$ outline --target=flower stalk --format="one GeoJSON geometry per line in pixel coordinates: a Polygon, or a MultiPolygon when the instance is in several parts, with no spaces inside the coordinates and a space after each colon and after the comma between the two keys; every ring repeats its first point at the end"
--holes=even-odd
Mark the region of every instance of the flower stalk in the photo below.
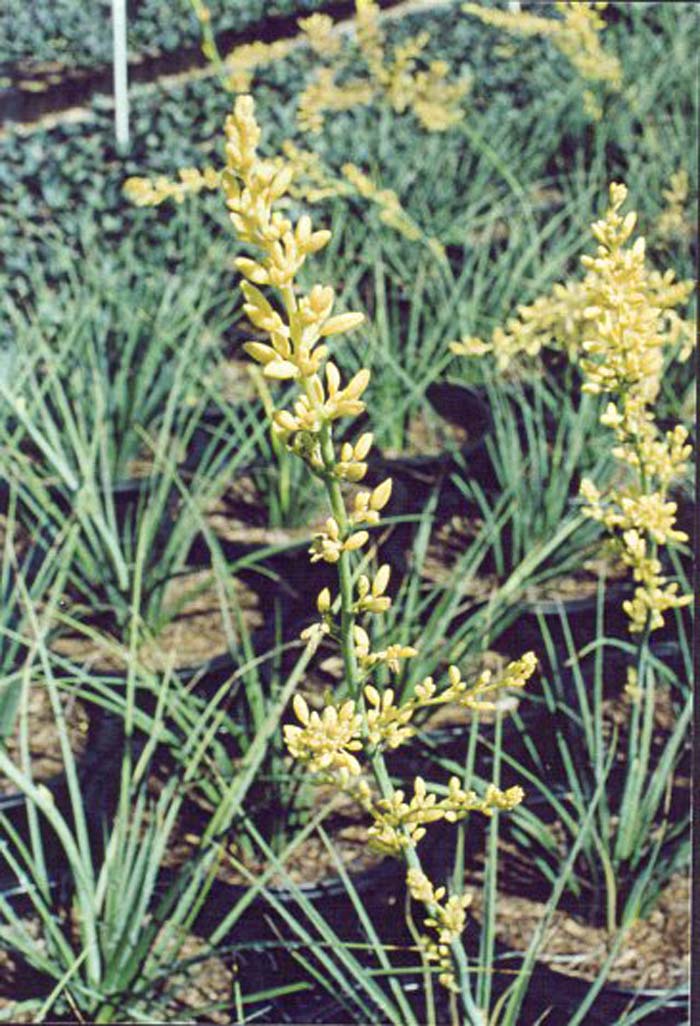
{"type": "Polygon", "coordinates": [[[355,312],[333,315],[334,291],[328,286],[314,285],[306,296],[299,293],[294,279],[306,258],[330,241],[329,231],[314,231],[306,214],[294,225],[275,207],[292,186],[291,168],[258,157],[259,132],[251,96],[238,96],[233,113],[227,120],[227,168],[221,177],[233,225],[241,242],[254,246],[256,257],[239,257],[235,264],[243,276],[244,310],[250,322],[268,337],[265,342],[251,340],[243,346],[270,380],[296,381],[300,389],[291,409],[274,410],[271,427],[278,437],[325,484],[331,516],[314,536],[309,550],[312,564],[320,560],[337,566],[339,602],[335,603],[327,587],[316,598],[320,620],[301,632],[303,640],[318,644],[326,634],[338,642],[342,655],[346,698],[327,701],[322,710],[311,709],[299,692],[292,702],[297,721],[283,730],[288,751],[312,776],[355,799],[371,818],[367,840],[376,851],[404,861],[409,894],[426,909],[421,945],[424,957],[437,968],[439,982],[460,997],[465,1024],[476,1026],[484,1021],[468,987],[468,963],[462,940],[469,895],[447,895],[444,887],[434,885],[425,873],[417,847],[431,823],[444,820],[453,824],[475,811],[490,817],[496,809],[511,809],[523,799],[522,789],[489,787],[483,797],[462,787],[457,777],[451,778],[446,796],[439,798],[419,776],[413,782],[411,795],[393,785],[384,753],[409,741],[415,732],[410,720],[418,709],[453,702],[474,710],[493,708],[491,693],[503,687],[523,687],[536,668],[532,652],[509,665],[500,681],[485,672],[470,686],[453,665],[442,688],[429,676],[415,688],[415,695],[398,705],[393,688],[379,689],[370,681],[379,667],[397,676],[404,661],[418,654],[412,645],[393,644],[375,651],[364,623],[389,609],[389,565],[381,565],[371,578],[354,570],[354,562],[370,540],[369,528],[376,526],[391,495],[391,479],[347,498],[343,489],[348,484],[359,484],[365,476],[373,437],[368,432],[336,449],[333,438],[333,421],[362,413],[370,374],[364,367],[344,386],[326,340],[362,324],[363,315],[355,312]],[[269,286],[281,301],[279,310],[260,289],[269,286]],[[333,617],[334,603],[340,608],[339,623],[333,617]]]}

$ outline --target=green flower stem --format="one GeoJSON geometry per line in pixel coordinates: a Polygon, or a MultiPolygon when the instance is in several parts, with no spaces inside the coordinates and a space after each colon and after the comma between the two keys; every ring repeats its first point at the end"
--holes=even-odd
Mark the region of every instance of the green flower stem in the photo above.
{"type": "MultiPolygon", "coordinates": [[[[367,731],[364,698],[354,645],[353,630],[356,620],[354,605],[353,578],[350,552],[342,551],[337,564],[341,604],[340,641],[345,674],[345,682],[350,696],[356,703],[363,720],[363,731],[367,731]]],[[[324,482],[332,514],[338,525],[341,537],[345,540],[350,532],[350,525],[339,481],[334,474],[336,459],[331,422],[322,417],[322,426],[318,436],[324,469],[312,471],[324,482]]],[[[449,944],[460,988],[460,993],[465,1019],[464,1026],[483,1026],[484,1017],[472,999],[468,977],[468,961],[460,938],[449,944]]],[[[370,765],[382,798],[391,799],[395,793],[382,753],[375,749],[370,756],[370,765]]],[[[295,316],[297,304],[292,285],[286,285],[279,289],[285,307],[291,332],[291,339],[295,349],[301,342],[295,316]]],[[[407,868],[423,872],[421,862],[415,847],[410,844],[402,851],[407,868]]],[[[313,407],[321,414],[320,405],[310,389],[308,380],[302,378],[300,383],[313,407]]],[[[425,905],[429,915],[435,915],[437,910],[431,905],[425,905]]]]}
{"type": "MultiPolygon", "coordinates": [[[[355,622],[353,587],[350,553],[343,551],[338,562],[338,569],[341,604],[341,647],[349,695],[355,700],[364,720],[365,709],[353,640],[353,629],[355,622]]],[[[336,461],[330,424],[326,421],[320,433],[321,454],[326,472],[323,477],[333,515],[338,524],[342,538],[347,535],[349,528],[347,512],[338,480],[331,474],[336,461]]],[[[469,984],[468,962],[461,938],[450,943],[452,957],[460,985],[460,993],[466,1026],[483,1026],[483,1015],[473,1001],[469,984]]],[[[369,757],[370,765],[382,798],[390,801],[395,792],[382,752],[374,748],[369,757]]],[[[410,844],[402,851],[406,867],[424,873],[416,847],[410,844]]],[[[434,916],[437,911],[432,905],[425,905],[429,915],[434,916]]]]}
{"type": "MultiPolygon", "coordinates": [[[[338,572],[341,602],[341,649],[349,695],[354,700],[359,703],[364,713],[364,705],[353,639],[353,630],[355,622],[352,570],[349,552],[342,552],[338,564],[338,572]]],[[[349,528],[347,512],[338,480],[332,476],[332,469],[335,464],[335,454],[330,423],[325,423],[320,434],[321,454],[327,473],[324,480],[332,512],[339,526],[342,538],[347,535],[349,528]]]]}

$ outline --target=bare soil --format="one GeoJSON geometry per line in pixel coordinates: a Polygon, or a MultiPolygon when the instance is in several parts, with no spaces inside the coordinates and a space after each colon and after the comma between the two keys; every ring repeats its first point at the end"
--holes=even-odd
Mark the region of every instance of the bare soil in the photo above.
{"type": "MultiPolygon", "coordinates": [[[[347,800],[335,805],[335,809],[324,822],[324,827],[331,837],[336,854],[350,873],[357,874],[379,865],[384,857],[369,849],[367,842],[367,820],[355,804],[347,800]]],[[[289,880],[298,885],[314,885],[335,879],[338,875],[336,862],[319,835],[312,834],[284,859],[285,873],[271,876],[267,887],[286,889],[289,880]]],[[[175,841],[169,848],[165,865],[172,868],[186,864],[193,856],[205,821],[196,806],[191,805],[189,811],[180,820],[175,841]]],[[[252,858],[233,843],[229,847],[230,860],[224,854],[216,878],[228,884],[244,887],[249,884],[250,877],[259,878],[267,868],[266,860],[252,858]],[[243,864],[245,871],[238,868],[236,864],[243,864]]],[[[334,796],[317,789],[310,815],[316,814],[324,803],[334,796]]]]}
{"type": "Polygon", "coordinates": [[[448,447],[462,447],[470,441],[469,432],[461,426],[452,424],[439,416],[421,410],[409,419],[404,436],[404,443],[401,449],[384,449],[383,454],[386,458],[393,459],[420,456],[442,456],[448,447]]]}
{"type": "MultiPolygon", "coordinates": [[[[28,684],[27,696],[28,747],[33,777],[36,782],[47,781],[63,771],[64,764],[60,744],[60,736],[47,687],[42,681],[28,684]]],[[[59,697],[71,749],[77,757],[84,752],[88,726],[88,718],[82,705],[71,692],[61,691],[59,697]]],[[[7,752],[15,764],[22,766],[21,747],[21,717],[7,743],[7,752]]],[[[17,787],[0,774],[0,793],[14,793],[17,787]]]]}
{"type": "MultiPolygon", "coordinates": [[[[673,877],[661,895],[658,904],[646,920],[639,920],[631,925],[621,950],[612,964],[607,982],[629,989],[666,989],[688,983],[690,963],[690,880],[687,873],[680,873],[673,877]]],[[[603,927],[594,927],[559,909],[554,914],[538,959],[552,968],[573,976],[592,980],[596,978],[610,952],[612,940],[603,927]]],[[[525,951],[545,912],[545,903],[522,896],[498,893],[496,937],[515,951],[525,951]]],[[[482,891],[476,890],[469,910],[478,918],[483,912],[482,891]]]]}
{"type": "MultiPolygon", "coordinates": [[[[599,586],[599,578],[603,574],[608,582],[618,582],[629,578],[629,570],[618,560],[610,558],[603,552],[593,552],[583,558],[581,568],[567,575],[556,577],[525,589],[523,593],[523,600],[529,602],[580,599],[595,595],[599,586]]],[[[434,584],[449,584],[453,579],[455,565],[478,536],[483,526],[481,518],[455,515],[445,522],[436,526],[429,544],[421,575],[427,582],[434,584]]],[[[495,573],[477,573],[471,579],[460,581],[464,596],[479,601],[487,600],[500,587],[501,581],[495,573]]]]}
{"type": "MultiPolygon", "coordinates": [[[[168,583],[163,604],[166,618],[170,613],[174,616],[154,638],[144,643],[137,654],[143,668],[156,672],[198,665],[226,652],[229,648],[227,622],[235,632],[236,608],[240,609],[248,629],[255,630],[263,621],[259,595],[234,578],[226,583],[232,591],[224,597],[220,592],[209,570],[200,570],[179,577],[168,583]]],[[[54,651],[90,667],[123,671],[128,666],[129,654],[125,647],[117,645],[113,639],[73,634],[60,637],[52,646],[54,651]]]]}

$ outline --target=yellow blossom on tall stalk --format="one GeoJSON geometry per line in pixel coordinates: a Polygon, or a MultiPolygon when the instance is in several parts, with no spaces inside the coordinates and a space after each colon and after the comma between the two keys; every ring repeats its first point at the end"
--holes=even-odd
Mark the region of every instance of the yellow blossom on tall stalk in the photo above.
{"type": "MultiPolygon", "coordinates": [[[[572,364],[577,363],[582,355],[583,342],[595,331],[598,277],[589,267],[582,279],[555,283],[549,293],[538,297],[531,303],[518,306],[515,316],[508,319],[503,327],[496,327],[488,341],[470,335],[449,344],[455,355],[478,356],[493,353],[499,371],[505,371],[522,358],[537,359],[545,349],[563,350],[572,364]]],[[[694,282],[690,280],[676,281],[673,269],[658,271],[643,261],[638,269],[645,305],[657,311],[655,329],[664,349],[678,348],[678,359],[682,362],[689,358],[695,340],[695,321],[680,314],[677,308],[687,303],[694,290],[694,282]]]]}
{"type": "MultiPolygon", "coordinates": [[[[270,378],[296,381],[298,393],[290,408],[273,411],[273,427],[283,441],[325,484],[331,513],[322,529],[314,535],[310,549],[311,562],[324,561],[338,567],[339,596],[336,601],[327,587],[316,598],[320,620],[302,633],[312,646],[327,636],[338,639],[343,659],[345,696],[316,711],[298,694],[293,703],[297,724],[287,724],[284,734],[289,753],[311,773],[357,800],[370,817],[369,842],[379,851],[402,859],[407,867],[410,892],[426,906],[428,934],[421,941],[426,961],[436,963],[441,983],[457,991],[468,967],[461,939],[467,900],[457,895],[444,900],[444,888],[434,888],[423,872],[417,846],[430,824],[440,820],[455,822],[475,811],[486,815],[518,805],[523,795],[520,788],[488,788],[483,797],[464,789],[456,777],[450,781],[446,797],[438,797],[420,777],[415,779],[410,796],[392,786],[383,753],[407,742],[414,735],[411,721],[417,709],[453,701],[471,709],[490,708],[490,695],[502,687],[523,687],[537,665],[531,652],[509,666],[497,682],[486,672],[469,685],[453,665],[442,688],[429,676],[416,687],[414,697],[398,704],[392,687],[380,689],[371,681],[378,668],[394,675],[419,652],[413,644],[392,644],[375,650],[363,621],[382,615],[391,607],[389,565],[381,565],[373,576],[356,573],[352,560],[370,543],[369,529],[377,525],[391,495],[391,479],[346,499],[343,483],[363,481],[373,438],[368,432],[336,449],[333,438],[334,421],[362,413],[370,374],[363,367],[345,384],[326,341],[363,323],[361,312],[333,314],[333,288],[318,283],[302,295],[294,279],[307,258],[327,244],[331,233],[314,229],[307,214],[293,224],[277,207],[292,185],[291,168],[259,157],[260,132],[251,96],[240,96],[226,124],[226,167],[222,183],[237,238],[254,249],[254,256],[239,257],[235,264],[243,276],[244,309],[251,323],[266,335],[266,342],[250,340],[244,348],[270,378]]],[[[462,988],[466,1023],[475,1023],[466,988],[462,988]]]]}
{"type": "Polygon", "coordinates": [[[463,118],[461,102],[472,86],[467,78],[449,80],[450,66],[444,61],[436,60],[421,69],[419,65],[431,35],[425,30],[395,46],[391,54],[387,52],[385,35],[380,22],[380,10],[375,0],[356,0],[355,29],[358,47],[367,72],[365,76],[340,77],[340,72],[347,70],[347,61],[341,60],[339,48],[331,43],[332,36],[329,22],[307,19],[299,22],[316,54],[329,62],[318,69],[299,97],[298,122],[303,131],[318,133],[322,130],[326,112],[347,110],[377,101],[388,103],[397,114],[411,110],[426,131],[443,133],[463,118]]]}
{"type": "MultiPolygon", "coordinates": [[[[405,209],[394,191],[382,188],[354,164],[345,164],[339,174],[326,166],[318,153],[300,147],[289,138],[282,145],[282,154],[275,161],[279,168],[286,164],[292,170],[292,182],[288,190],[289,197],[313,204],[332,197],[361,197],[376,206],[383,223],[409,240],[422,242],[443,263],[445,258],[443,245],[418,225],[405,209]]],[[[220,53],[212,26],[210,11],[198,0],[189,0],[203,33],[202,49],[227,92],[248,93],[252,85],[255,69],[286,57],[300,43],[306,43],[318,56],[334,60],[340,55],[341,42],[337,27],[329,16],[317,13],[297,21],[301,30],[298,36],[269,43],[258,41],[236,47],[225,56],[220,53]]],[[[461,85],[447,82],[448,66],[439,61],[412,77],[407,72],[429,38],[426,32],[396,48],[394,72],[379,77],[386,85],[396,110],[404,111],[410,99],[400,84],[405,78],[412,83],[410,100],[416,114],[433,131],[445,130],[457,118],[453,106],[463,93],[461,85]]],[[[369,104],[377,98],[377,83],[368,78],[346,78],[341,88],[335,85],[336,67],[321,66],[299,98],[298,121],[303,131],[318,132],[323,126],[323,110],[342,111],[369,104]]],[[[189,195],[220,188],[220,171],[212,167],[180,169],[176,180],[161,174],[154,178],[131,176],[124,182],[123,193],[136,206],[157,206],[168,201],[182,202],[189,195]]],[[[369,55],[374,51],[370,41],[375,23],[378,32],[378,8],[372,3],[363,5],[360,0],[358,7],[358,30],[369,55]]]]}
{"type": "Polygon", "coordinates": [[[205,190],[219,190],[221,182],[220,172],[211,166],[203,169],[189,168],[180,169],[178,173],[179,181],[174,181],[164,176],[159,176],[153,179],[142,177],[130,177],[124,182],[123,190],[128,199],[138,206],[156,206],[170,199],[181,204],[188,195],[196,195],[205,190]]]}
{"type": "MultiPolygon", "coordinates": [[[[483,22],[516,35],[548,38],[585,80],[605,84],[611,91],[619,92],[622,86],[622,69],[618,58],[603,48],[600,37],[607,24],[600,14],[608,6],[607,2],[587,2],[583,0],[557,0],[549,6],[559,17],[545,17],[520,10],[506,11],[471,2],[463,4],[462,11],[477,17],[483,22]]],[[[585,111],[595,120],[599,120],[603,113],[599,100],[591,90],[585,89],[582,94],[585,111]]]]}
{"type": "Polygon", "coordinates": [[[625,186],[614,182],[610,187],[610,204],[604,218],[591,227],[599,246],[596,255],[581,258],[591,277],[588,314],[593,329],[581,345],[586,354],[580,365],[585,378],[584,391],[611,397],[600,421],[614,432],[617,442],[612,454],[630,469],[630,482],[603,497],[591,480],[583,480],[580,491],[588,504],[584,511],[614,532],[615,546],[623,561],[631,568],[637,585],[633,599],[624,603],[632,632],[652,631],[664,624],[664,612],[690,603],[691,596],[678,594],[678,584],[666,582],[658,555],[659,546],[689,540],[685,533],[675,528],[677,505],[667,497],[673,480],[683,474],[691,453],[687,431],[681,424],[661,435],[655,423],[653,409],[659,394],[666,337],[659,327],[662,310],[650,302],[645,265],[645,240],[641,236],[628,246],[636,224],[636,213],[620,214],[628,193],[625,186]]]}

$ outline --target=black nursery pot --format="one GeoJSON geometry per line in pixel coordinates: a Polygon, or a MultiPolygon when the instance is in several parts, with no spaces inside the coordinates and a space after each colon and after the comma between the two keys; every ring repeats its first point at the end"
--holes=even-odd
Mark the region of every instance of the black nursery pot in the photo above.
{"type": "MultiPolygon", "coordinates": [[[[307,913],[303,911],[291,889],[277,885],[267,885],[266,890],[278,907],[260,895],[253,899],[221,942],[235,948],[236,963],[249,993],[268,991],[271,979],[286,984],[314,983],[294,955],[295,949],[308,958],[309,949],[285,920],[285,913],[294,917],[313,939],[319,935],[307,913]]],[[[352,886],[385,942],[406,942],[402,932],[402,904],[405,888],[403,867],[396,859],[386,858],[370,868],[354,871],[350,865],[347,870],[352,886]]],[[[366,937],[341,877],[332,876],[315,883],[299,884],[299,891],[343,943],[355,945],[354,955],[371,969],[376,960],[371,952],[362,955],[366,937]]],[[[261,1023],[336,1023],[357,1021],[344,1018],[344,1008],[330,1004],[328,994],[320,987],[276,997],[248,1007],[250,1016],[261,1023]],[[332,1007],[332,1019],[326,1017],[332,1007]]],[[[249,891],[247,887],[215,879],[204,904],[192,925],[192,931],[206,937],[249,891]]],[[[173,882],[175,871],[168,869],[160,873],[158,889],[160,894],[173,882]]]]}
{"type": "MultiPolygon", "coordinates": [[[[568,1026],[574,1016],[580,1009],[590,990],[591,982],[552,969],[542,963],[536,962],[532,970],[529,984],[518,1019],[518,1026],[568,1026]]],[[[604,985],[586,1013],[584,1023],[588,1026],[612,1026],[622,1020],[625,1014],[645,1003],[661,996],[659,991],[630,990],[613,984],[604,985]]],[[[688,1001],[684,996],[667,999],[657,1011],[648,1013],[640,1021],[647,1026],[679,1026],[688,1022],[688,1001]]],[[[514,972],[522,961],[522,954],[511,950],[498,941],[496,945],[497,960],[502,962],[504,969],[493,972],[494,994],[500,994],[512,984],[514,972]]],[[[478,949],[474,944],[473,957],[478,957],[478,949]]]]}
{"type": "MultiPolygon", "coordinates": [[[[100,825],[105,815],[111,816],[116,799],[118,783],[117,760],[123,744],[121,722],[97,706],[90,708],[88,731],[84,753],[77,761],[77,774],[81,785],[91,841],[99,845],[100,825]]],[[[40,821],[49,885],[52,890],[59,890],[66,882],[66,867],[65,855],[52,826],[41,816],[40,821]]],[[[29,840],[28,801],[24,794],[16,792],[0,795],[0,813],[25,842],[29,840]]],[[[0,898],[9,901],[16,913],[30,912],[33,906],[27,892],[27,887],[3,860],[0,866],[0,898]]],[[[65,774],[59,774],[43,783],[51,795],[54,803],[61,814],[70,816],[70,798],[65,774]]]]}
{"type": "MultiPolygon", "coordinates": [[[[103,826],[110,823],[115,812],[119,785],[119,767],[125,743],[122,717],[96,703],[85,702],[89,725],[84,753],[76,761],[83,802],[87,814],[91,841],[96,845],[95,855],[99,860],[99,847],[103,826]]],[[[211,699],[236,671],[238,665],[229,654],[223,654],[204,664],[180,668],[174,671],[182,685],[190,688],[205,701],[211,699]]],[[[52,828],[44,818],[40,818],[49,882],[52,888],[67,886],[66,865],[63,850],[52,828]]],[[[23,839],[28,840],[29,830],[27,813],[28,801],[22,793],[0,794],[0,811],[23,839]]],[[[17,908],[31,907],[24,886],[7,865],[3,862],[0,866],[0,896],[10,901],[17,908]]],[[[70,816],[70,799],[65,774],[59,774],[45,783],[59,811],[70,816]]],[[[126,690],[126,676],[114,671],[95,670],[95,674],[109,679],[115,690],[126,690]]],[[[138,699],[143,712],[154,713],[157,702],[154,695],[142,696],[138,699]]],[[[70,677],[74,675],[65,663],[54,670],[56,675],[70,677]]],[[[141,750],[145,742],[137,734],[134,741],[136,751],[141,750]]],[[[273,641],[268,632],[263,632],[269,648],[273,641]]],[[[246,712],[242,708],[236,715],[240,723],[246,712]]]]}
{"type": "MultiPolygon", "coordinates": [[[[494,640],[492,648],[512,658],[517,658],[525,651],[534,650],[542,669],[550,666],[548,650],[543,637],[542,621],[558,654],[558,662],[563,665],[569,658],[568,638],[569,632],[576,651],[580,651],[598,638],[598,598],[596,594],[574,599],[523,601],[514,620],[494,640]]],[[[623,608],[623,602],[633,597],[635,585],[632,581],[614,581],[606,587],[603,609],[603,631],[605,638],[634,645],[641,635],[630,633],[629,619],[623,608]]],[[[665,614],[665,625],[649,635],[649,644],[652,654],[663,660],[667,658],[680,663],[679,630],[676,616],[672,610],[665,614]]],[[[606,678],[613,679],[616,673],[624,684],[624,668],[630,661],[630,656],[607,643],[603,648],[603,665],[606,678]]],[[[679,611],[686,637],[692,638],[692,617],[690,606],[679,611]]],[[[580,661],[585,665],[592,665],[594,655],[592,651],[580,661]]]]}
{"type": "MultiPolygon", "coordinates": [[[[261,596],[264,607],[269,609],[276,598],[284,603],[284,623],[293,625],[294,637],[298,636],[297,626],[301,620],[317,619],[316,598],[323,587],[337,590],[337,567],[322,560],[311,563],[309,554],[310,534],[302,540],[282,546],[279,530],[262,528],[262,533],[270,542],[218,539],[218,544],[228,564],[243,564],[235,568],[236,577],[261,596]]],[[[377,536],[378,544],[377,559],[390,565],[392,569],[392,584],[396,586],[405,569],[406,536],[414,529],[412,524],[397,523],[389,529],[383,524],[377,536]]],[[[399,481],[394,481],[390,498],[382,513],[382,521],[405,514],[409,505],[406,487],[399,481]]],[[[211,552],[203,534],[196,534],[186,555],[186,564],[193,569],[211,565],[211,552]]],[[[372,468],[360,486],[371,489],[388,475],[372,474],[372,468]]]]}
{"type": "Polygon", "coordinates": [[[445,425],[447,430],[451,428],[464,436],[464,440],[457,441],[453,450],[446,449],[421,455],[389,458],[378,455],[369,463],[371,476],[383,479],[388,476],[406,487],[408,502],[405,512],[421,512],[426,499],[436,487],[440,487],[440,511],[445,512],[459,500],[464,501],[462,493],[450,479],[450,475],[470,474],[472,463],[476,466],[485,447],[485,439],[492,427],[492,421],[488,405],[476,390],[452,383],[433,383],[426,389],[426,399],[432,410],[445,425]]]}
{"type": "MultiPolygon", "coordinates": [[[[149,476],[122,479],[114,482],[109,492],[111,495],[118,527],[122,531],[134,522],[139,509],[143,507],[160,486],[162,479],[159,475],[147,475],[149,476]]],[[[54,485],[49,488],[50,497],[67,515],[73,512],[75,507],[75,494],[67,491],[64,487],[54,485]]],[[[170,508],[177,495],[177,490],[173,484],[169,490],[168,508],[170,508]]]]}
{"type": "MultiPolygon", "coordinates": [[[[125,479],[115,482],[109,491],[114,511],[117,529],[122,537],[136,534],[140,512],[149,503],[150,499],[158,490],[163,480],[157,475],[150,475],[145,477],[125,479]]],[[[176,487],[173,483],[169,488],[167,499],[155,538],[155,551],[160,551],[167,543],[176,510],[178,493],[176,487]]],[[[75,514],[76,494],[59,485],[51,485],[48,490],[49,498],[67,518],[75,514]]],[[[38,534],[35,547],[37,560],[42,559],[45,551],[51,546],[56,528],[52,525],[43,527],[38,534]]],[[[37,534],[34,515],[29,514],[28,526],[33,535],[37,534]]],[[[23,505],[20,498],[20,512],[23,505]]]]}
{"type": "MultiPolygon", "coordinates": [[[[569,631],[577,651],[597,638],[598,596],[594,594],[579,598],[522,601],[515,618],[499,635],[492,644],[496,650],[514,658],[529,650],[534,651],[543,667],[549,664],[547,647],[543,638],[542,620],[557,651],[567,653],[567,639],[569,631]]],[[[632,638],[628,630],[629,621],[622,607],[622,603],[633,595],[634,585],[625,581],[609,584],[605,592],[603,618],[604,631],[607,637],[628,641],[632,638]]]]}

